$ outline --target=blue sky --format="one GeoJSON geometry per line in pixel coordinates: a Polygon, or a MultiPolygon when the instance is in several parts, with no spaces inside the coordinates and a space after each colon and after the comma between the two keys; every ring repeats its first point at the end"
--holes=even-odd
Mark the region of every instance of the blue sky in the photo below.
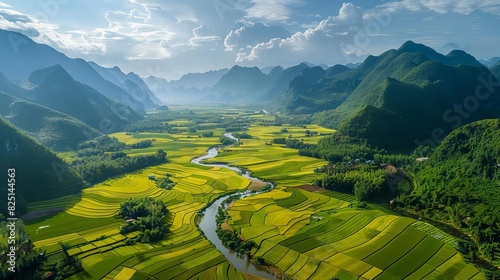
{"type": "Polygon", "coordinates": [[[369,54],[377,55],[388,49],[398,47],[408,39],[423,43],[444,53],[458,47],[481,59],[499,56],[500,34],[500,0],[370,0],[345,2],[333,0],[136,0],[123,1],[43,0],[38,1],[18,0],[0,0],[0,28],[24,33],[36,41],[47,44],[72,57],[79,57],[96,62],[104,66],[118,66],[126,72],[133,71],[142,76],[153,75],[168,79],[175,79],[188,72],[199,72],[237,65],[266,67],[273,65],[292,66],[304,61],[331,65],[362,61],[369,54]]]}

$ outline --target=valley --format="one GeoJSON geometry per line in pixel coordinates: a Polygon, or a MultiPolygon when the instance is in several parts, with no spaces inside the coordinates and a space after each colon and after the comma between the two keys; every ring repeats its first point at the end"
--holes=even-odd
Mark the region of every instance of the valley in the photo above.
{"type": "Polygon", "coordinates": [[[479,2],[452,9],[418,0],[357,5],[331,1],[320,4],[303,1],[247,1],[209,19],[198,18],[192,7],[206,12],[221,3],[156,4],[151,1],[106,1],[102,10],[87,1],[48,1],[64,14],[51,16],[54,24],[14,10],[24,1],[0,0],[0,165],[0,279],[43,280],[131,279],[326,280],[375,279],[500,279],[500,58],[489,41],[500,37],[486,32],[498,21],[499,3],[486,8],[479,2]],[[440,31],[436,18],[462,18],[440,31]],[[446,35],[470,38],[439,48],[446,35]],[[70,23],[65,5],[83,11],[70,23]],[[392,27],[379,21],[384,14],[398,23],[392,27]],[[339,15],[330,15],[322,5],[338,7],[339,15]],[[358,35],[370,38],[366,46],[359,46],[358,35]],[[424,19],[410,16],[434,8],[424,19]],[[416,22],[427,30],[403,27],[416,22]],[[461,23],[465,30],[445,31],[461,23]],[[367,29],[381,25],[375,35],[367,29]],[[114,9],[119,6],[129,12],[114,9]]]}
{"type": "Polygon", "coordinates": [[[71,279],[112,279],[119,277],[134,279],[146,279],[152,277],[158,279],[256,279],[238,270],[205,238],[198,227],[203,209],[219,197],[246,189],[250,184],[250,180],[227,168],[206,166],[191,163],[191,159],[205,154],[209,148],[220,145],[219,136],[224,130],[215,123],[203,123],[196,132],[188,130],[195,120],[219,114],[225,118],[233,118],[250,124],[246,132],[251,138],[240,139],[239,146],[225,146],[216,157],[204,160],[207,164],[221,162],[251,171],[253,176],[273,182],[276,186],[273,190],[243,198],[232,203],[226,212],[230,215],[227,223],[245,239],[254,241],[258,246],[251,251],[258,262],[270,267],[273,273],[295,279],[323,279],[327,278],[350,279],[377,279],[447,275],[451,278],[460,275],[461,279],[483,279],[482,274],[471,264],[466,264],[462,256],[456,250],[456,239],[428,224],[406,218],[376,207],[358,208],[355,195],[308,187],[317,176],[314,170],[326,164],[324,160],[297,155],[299,151],[271,142],[278,138],[304,139],[304,142],[313,144],[335,131],[315,125],[300,126],[267,124],[273,117],[258,111],[217,108],[190,109],[193,114],[185,114],[183,109],[171,113],[186,117],[168,123],[177,129],[177,133],[120,132],[109,135],[128,145],[146,139],[154,139],[152,146],[140,149],[125,150],[130,156],[153,153],[160,148],[167,153],[168,162],[110,178],[84,190],[78,194],[40,202],[28,203],[28,211],[64,208],[63,212],[27,221],[25,228],[37,248],[45,250],[48,263],[55,263],[66,256],[79,258],[84,270],[72,276],[71,279]],[[124,221],[116,216],[122,202],[134,197],[151,197],[163,201],[169,211],[164,221],[169,227],[169,231],[162,240],[150,243],[133,242],[138,232],[121,234],[120,229],[124,221]],[[169,178],[175,185],[170,189],[158,188],[156,182],[169,178]],[[214,131],[212,137],[202,137],[203,132],[214,131]],[[306,138],[305,130],[319,132],[306,138]]]}

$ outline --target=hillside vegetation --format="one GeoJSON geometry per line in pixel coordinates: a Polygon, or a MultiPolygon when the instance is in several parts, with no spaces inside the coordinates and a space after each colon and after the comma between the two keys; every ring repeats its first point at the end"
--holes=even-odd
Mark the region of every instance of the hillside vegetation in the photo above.
{"type": "MultiPolygon", "coordinates": [[[[30,202],[55,198],[78,192],[84,185],[83,180],[64,162],[46,148],[31,139],[1,119],[0,120],[0,155],[2,159],[0,165],[2,170],[0,178],[3,182],[7,182],[7,169],[12,168],[16,169],[15,186],[17,215],[22,214],[26,209],[26,202],[30,202]]],[[[3,187],[0,192],[2,205],[6,205],[7,192],[7,188],[3,187]]],[[[3,214],[6,210],[6,207],[1,210],[3,214]]]]}
{"type": "Polygon", "coordinates": [[[421,165],[417,165],[414,178],[416,188],[413,194],[400,196],[397,201],[404,207],[428,217],[450,223],[471,235],[474,240],[479,244],[479,250],[483,256],[498,263],[500,256],[500,199],[498,195],[500,188],[500,119],[491,119],[471,123],[453,131],[435,150],[429,160],[421,165]]]}

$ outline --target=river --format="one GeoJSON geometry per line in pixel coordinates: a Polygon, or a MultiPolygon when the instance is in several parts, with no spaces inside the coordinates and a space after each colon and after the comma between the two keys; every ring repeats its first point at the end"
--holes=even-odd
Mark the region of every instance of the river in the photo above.
{"type": "MultiPolygon", "coordinates": [[[[215,202],[204,211],[204,215],[199,225],[200,228],[204,233],[208,240],[212,242],[215,246],[235,268],[244,273],[253,275],[268,279],[278,279],[276,276],[250,262],[246,256],[242,257],[237,256],[236,252],[230,250],[223,245],[216,232],[216,217],[218,209],[222,204],[230,195],[235,195],[232,193],[221,197],[214,201],[215,202]]],[[[260,180],[251,176],[248,172],[243,172],[238,168],[229,166],[225,164],[202,164],[201,161],[206,159],[213,158],[218,155],[218,151],[215,147],[208,150],[206,155],[193,159],[191,162],[201,165],[224,167],[239,173],[243,176],[252,180],[260,180]]],[[[236,194],[241,194],[240,198],[257,194],[260,192],[242,191],[236,194]]],[[[224,136],[237,140],[239,140],[229,133],[225,133],[224,136]]]]}

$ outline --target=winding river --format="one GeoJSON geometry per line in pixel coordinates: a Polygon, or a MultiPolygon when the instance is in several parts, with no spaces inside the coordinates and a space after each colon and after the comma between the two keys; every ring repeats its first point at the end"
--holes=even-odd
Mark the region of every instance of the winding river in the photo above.
{"type": "MultiPolygon", "coordinates": [[[[233,193],[221,197],[214,201],[214,203],[205,210],[203,218],[199,225],[200,228],[204,233],[208,240],[212,242],[216,247],[226,258],[233,266],[241,272],[269,279],[278,279],[276,276],[250,262],[246,256],[239,258],[235,252],[226,248],[216,234],[216,217],[218,209],[229,196],[234,195],[233,193]]],[[[243,172],[238,168],[229,166],[225,164],[203,164],[199,162],[208,159],[213,158],[218,155],[218,151],[215,147],[208,150],[206,155],[196,158],[191,161],[196,164],[207,166],[215,166],[227,168],[236,172],[240,173],[245,177],[254,180],[261,181],[258,179],[253,177],[247,172],[243,172]]],[[[240,198],[257,194],[260,192],[242,191],[236,194],[240,194],[240,198]]],[[[229,133],[225,133],[224,136],[237,140],[239,140],[229,133]]]]}

